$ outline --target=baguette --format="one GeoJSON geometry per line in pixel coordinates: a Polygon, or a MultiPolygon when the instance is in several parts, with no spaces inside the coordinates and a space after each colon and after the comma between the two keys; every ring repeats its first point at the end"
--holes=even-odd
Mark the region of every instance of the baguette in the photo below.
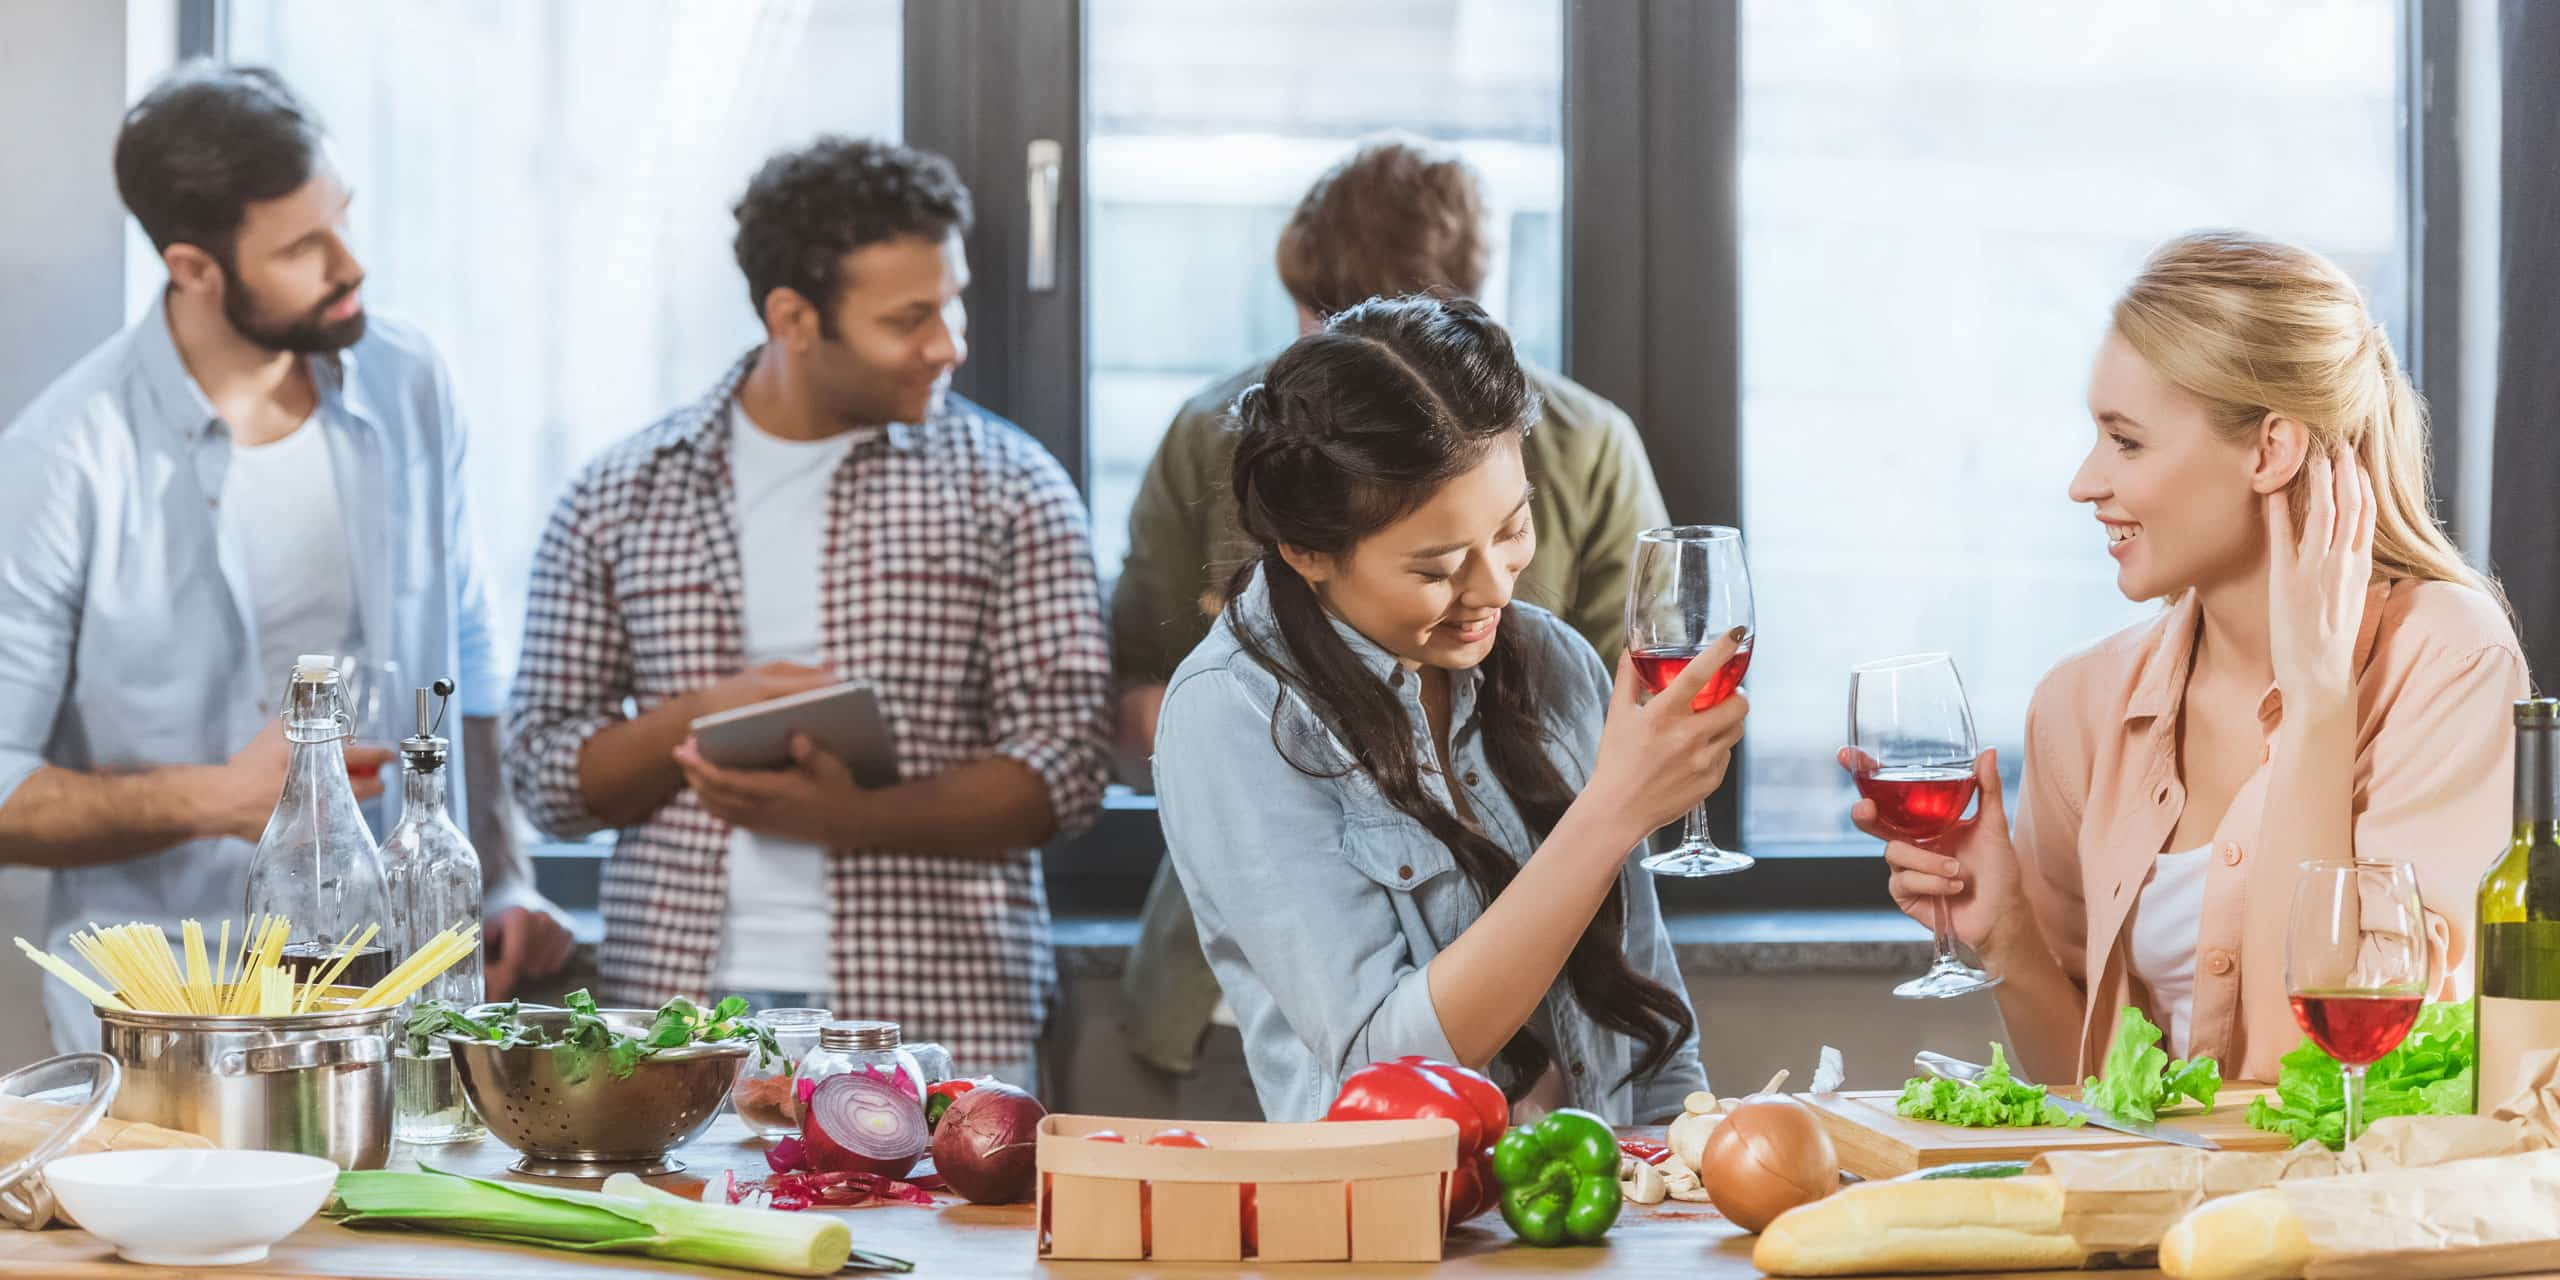
{"type": "Polygon", "coordinates": [[[2312,1248],[2282,1189],[2269,1188],[2235,1195],[2199,1207],[2171,1227],[2161,1242],[2159,1264],[2164,1274],[2176,1280],[2292,1280],[2303,1275],[2313,1256],[2312,1248]]]}
{"type": "Polygon", "coordinates": [[[2060,1182],[2047,1176],[1874,1183],[1851,1187],[1783,1214],[1763,1232],[1753,1250],[1753,1265],[1773,1277],[1814,1277],[1880,1273],[1943,1273],[2080,1268],[2090,1256],[2062,1229],[2064,1198],[2060,1182]]]}
{"type": "MultiPolygon", "coordinates": [[[[11,1096],[0,1096],[0,1165],[10,1164],[30,1153],[50,1137],[73,1112],[73,1107],[11,1096]]],[[[196,1134],[102,1116],[91,1130],[59,1153],[66,1156],[108,1151],[159,1148],[213,1148],[213,1141],[196,1134]]],[[[45,1196],[36,1201],[39,1209],[51,1207],[50,1219],[76,1226],[68,1213],[45,1196]]],[[[44,1222],[22,1222],[17,1211],[0,1209],[0,1223],[40,1229],[44,1222]]]]}
{"type": "MultiPolygon", "coordinates": [[[[72,1107],[16,1097],[0,1097],[0,1164],[6,1164],[26,1154],[57,1130],[73,1111],[72,1107]]],[[[64,1155],[144,1148],[211,1148],[216,1144],[201,1135],[103,1116],[88,1133],[65,1149],[64,1155]]]]}

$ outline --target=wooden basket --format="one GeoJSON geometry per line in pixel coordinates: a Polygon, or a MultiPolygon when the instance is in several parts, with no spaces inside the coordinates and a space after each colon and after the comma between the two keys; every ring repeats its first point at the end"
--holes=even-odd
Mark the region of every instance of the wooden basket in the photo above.
{"type": "Polygon", "coordinates": [[[1446,1118],[1289,1124],[1222,1122],[1182,1124],[1165,1120],[1052,1114],[1038,1127],[1039,1213],[1038,1252],[1043,1258],[1235,1262],[1244,1259],[1241,1191],[1250,1184],[1255,1196],[1258,1241],[1252,1257],[1262,1261],[1438,1262],[1446,1229],[1447,1181],[1457,1167],[1457,1125],[1446,1118]],[[1188,1129],[1209,1145],[1206,1149],[1145,1146],[1150,1136],[1170,1128],[1188,1129]],[[1086,1136],[1106,1129],[1124,1135],[1126,1144],[1087,1141],[1086,1136]]]}

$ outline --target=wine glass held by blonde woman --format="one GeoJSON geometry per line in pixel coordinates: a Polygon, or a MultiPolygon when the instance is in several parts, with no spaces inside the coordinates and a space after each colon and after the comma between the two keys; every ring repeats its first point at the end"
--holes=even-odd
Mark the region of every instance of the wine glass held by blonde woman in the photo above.
{"type": "MultiPolygon", "coordinates": [[[[2511,702],[2528,692],[2526,667],[2497,587],[2465,563],[2430,513],[2425,410],[2350,278],[2317,253],[2247,234],[2203,231],[2159,248],[2115,305],[2088,384],[2093,441],[2068,493],[2093,508],[2128,599],[2163,601],[2164,611],[2059,662],[2031,700],[2014,826],[1989,751],[1977,763],[1984,799],[1975,818],[1926,849],[1888,844],[1895,903],[1926,922],[1935,896],[1949,896],[1957,932],[2004,982],[1995,994],[2025,1072],[2060,1083],[2095,1071],[2125,1004],[2142,1006],[2176,1056],[2214,1056],[2228,1078],[2271,1080],[2299,1036],[2287,1002],[2283,949],[2294,868],[2305,859],[2398,858],[2418,865],[2441,998],[2466,995],[2472,893],[2508,828],[2511,702]]],[[[1875,835],[1873,807],[1860,801],[1852,819],[1875,835]]]]}

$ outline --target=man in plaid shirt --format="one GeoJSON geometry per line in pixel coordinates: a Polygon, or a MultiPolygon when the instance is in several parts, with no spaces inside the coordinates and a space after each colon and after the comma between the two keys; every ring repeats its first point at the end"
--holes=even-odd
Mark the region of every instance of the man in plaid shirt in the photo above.
{"type": "Polygon", "coordinates": [[[908,1039],[947,1043],[962,1069],[1034,1087],[1034,1044],[1057,982],[1036,845],[1087,825],[1097,813],[1106,767],[1108,659],[1084,508],[1064,469],[1027,435],[946,389],[965,355],[968,195],[946,160],[905,148],[829,137],[767,161],[737,207],[736,255],[768,337],[703,395],[586,466],[555,510],[534,562],[524,651],[508,714],[516,793],[537,824],[560,838],[619,828],[604,879],[603,985],[610,1001],[651,1006],[675,995],[746,994],[760,1006],[826,1004],[840,1017],[896,1020],[908,1039]],[[803,738],[784,769],[723,769],[701,758],[689,737],[693,718],[848,679],[872,684],[897,734],[900,782],[877,791],[856,786],[845,765],[803,738]]]}

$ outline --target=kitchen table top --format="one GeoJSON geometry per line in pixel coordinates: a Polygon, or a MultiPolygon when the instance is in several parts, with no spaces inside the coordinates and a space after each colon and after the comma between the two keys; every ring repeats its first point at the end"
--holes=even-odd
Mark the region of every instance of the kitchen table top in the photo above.
{"type": "MultiPolygon", "coordinates": [[[[223,1268],[179,1269],[123,1263],[109,1245],[84,1232],[61,1228],[0,1238],[0,1275],[146,1280],[168,1277],[411,1277],[433,1280],[588,1280],[639,1275],[744,1276],[758,1274],[633,1257],[590,1255],[408,1232],[360,1231],[317,1218],[276,1246],[265,1262],[223,1268]]],[[[1452,1234],[1442,1263],[1359,1266],[1356,1273],[1456,1277],[1579,1274],[1695,1280],[1752,1280],[1762,1274],[1749,1263],[1752,1239],[1703,1204],[1668,1202],[1652,1207],[1629,1206],[1601,1246],[1544,1250],[1518,1245],[1496,1215],[1488,1214],[1452,1234]]],[[[1255,1276],[1307,1280],[1355,1273],[1350,1264],[1163,1264],[1121,1261],[1051,1262],[1035,1257],[1032,1205],[979,1207],[947,1199],[937,1209],[893,1205],[841,1211],[859,1248],[910,1260],[917,1276],[1000,1277],[1255,1276]]],[[[724,1168],[752,1177],[766,1170],[761,1147],[725,1112],[703,1136],[677,1153],[689,1172],[651,1181],[676,1189],[724,1168]]],[[[415,1168],[420,1155],[440,1170],[502,1178],[515,1153],[493,1138],[441,1147],[396,1147],[392,1168],[415,1168]]],[[[1994,1280],[2087,1275],[2067,1272],[1981,1273],[1994,1280]]],[[[2111,1272],[2127,1280],[2157,1277],[2155,1269],[2111,1272]]],[[[1628,1136],[1661,1136],[1657,1128],[1628,1136]]]]}

